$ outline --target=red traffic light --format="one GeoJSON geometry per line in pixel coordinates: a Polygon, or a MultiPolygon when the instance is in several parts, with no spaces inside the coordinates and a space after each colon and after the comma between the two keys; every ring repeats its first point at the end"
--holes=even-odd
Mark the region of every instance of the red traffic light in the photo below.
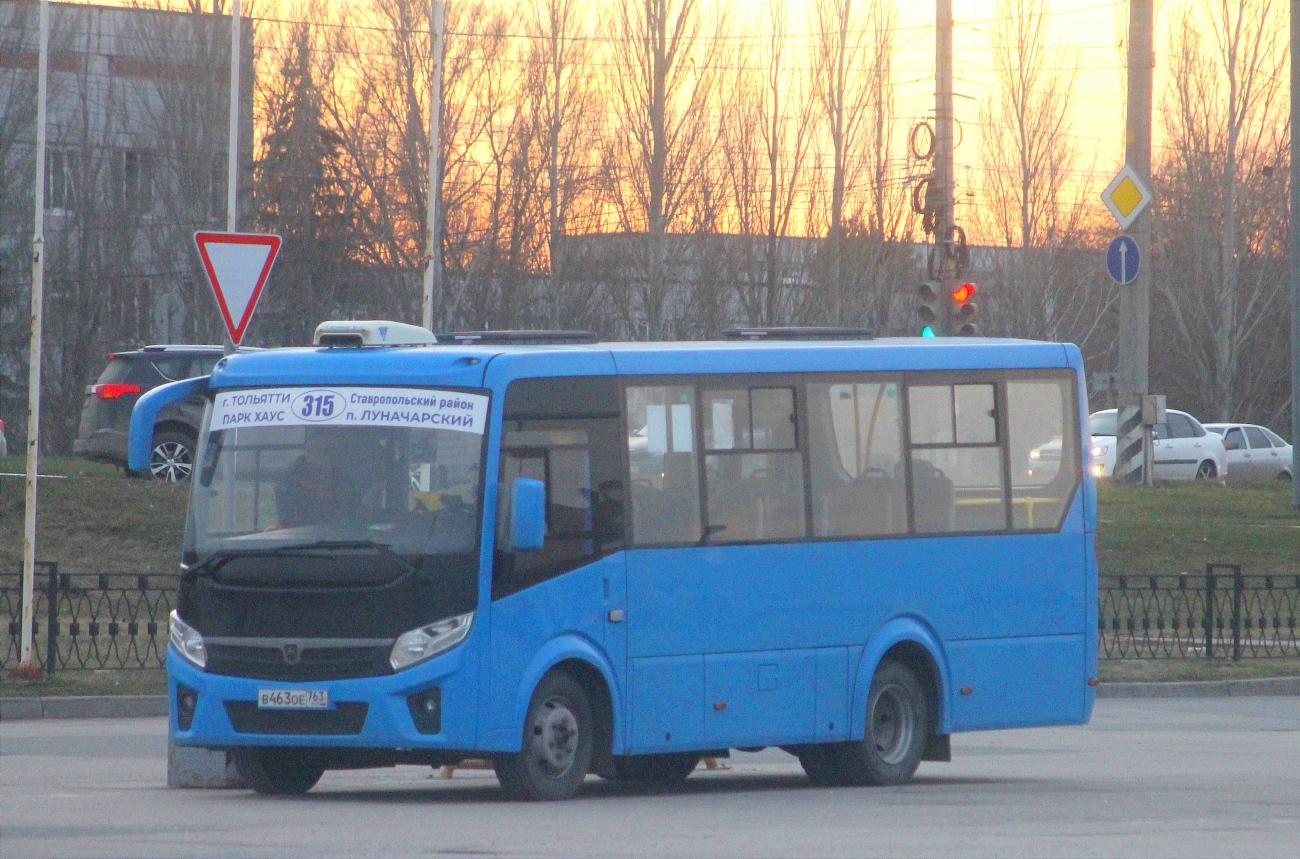
{"type": "Polygon", "coordinates": [[[976,293],[976,286],[972,283],[964,283],[955,289],[951,294],[952,299],[959,304],[964,304],[976,293]]]}

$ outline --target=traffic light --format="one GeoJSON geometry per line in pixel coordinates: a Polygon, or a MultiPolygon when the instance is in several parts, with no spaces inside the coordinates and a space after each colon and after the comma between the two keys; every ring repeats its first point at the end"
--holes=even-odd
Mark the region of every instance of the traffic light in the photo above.
{"type": "Polygon", "coordinates": [[[942,305],[941,300],[942,288],[940,283],[936,281],[925,281],[920,284],[918,291],[920,302],[918,307],[919,335],[923,337],[936,337],[940,333],[942,305]]]}
{"type": "Polygon", "coordinates": [[[951,292],[951,298],[953,302],[952,313],[952,325],[956,336],[978,336],[978,326],[975,320],[978,309],[977,303],[972,300],[976,292],[976,285],[968,282],[960,285],[951,292]]]}

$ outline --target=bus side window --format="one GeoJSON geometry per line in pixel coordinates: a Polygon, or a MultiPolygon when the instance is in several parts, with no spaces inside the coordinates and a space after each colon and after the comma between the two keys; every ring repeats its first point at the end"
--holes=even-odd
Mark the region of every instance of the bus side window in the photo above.
{"type": "Polygon", "coordinates": [[[630,488],[633,543],[640,545],[667,544],[698,544],[701,538],[698,474],[699,463],[694,441],[695,396],[693,387],[681,386],[627,387],[627,445],[631,483],[630,488]]]}
{"type": "Polygon", "coordinates": [[[1009,380],[1007,387],[1010,462],[1011,466],[1013,527],[1018,530],[1058,530],[1066,509],[1081,479],[1082,462],[1079,447],[1074,389],[1069,378],[1009,380]]]}
{"type": "Polygon", "coordinates": [[[752,388],[706,390],[703,395],[706,490],[708,521],[707,537],[710,543],[790,540],[806,537],[802,458],[798,449],[794,389],[789,387],[756,387],[752,388]]]}
{"type": "Polygon", "coordinates": [[[906,533],[908,528],[902,450],[902,434],[899,386],[896,382],[810,384],[808,386],[809,451],[814,535],[820,537],[855,537],[906,533]]]}
{"type": "Polygon", "coordinates": [[[587,564],[623,546],[623,508],[617,389],[608,377],[561,377],[515,381],[508,387],[499,465],[496,543],[493,571],[493,599],[498,599],[587,564]],[[543,547],[535,551],[512,551],[509,536],[511,490],[516,476],[543,481],[546,491],[546,529],[543,547]]]}
{"type": "Polygon", "coordinates": [[[1006,491],[997,426],[995,385],[991,383],[907,386],[908,395],[913,527],[917,533],[980,532],[1007,530],[1006,491]]]}

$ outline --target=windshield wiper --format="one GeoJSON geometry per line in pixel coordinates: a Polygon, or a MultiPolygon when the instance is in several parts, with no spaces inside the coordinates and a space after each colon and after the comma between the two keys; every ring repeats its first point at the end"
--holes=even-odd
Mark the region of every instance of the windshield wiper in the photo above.
{"type": "Polygon", "coordinates": [[[374,549],[395,559],[409,572],[415,572],[416,568],[410,561],[387,544],[369,539],[349,540],[331,540],[327,539],[285,546],[267,547],[218,551],[211,554],[184,571],[185,575],[196,576],[202,573],[216,573],[227,563],[236,558],[242,558],[293,555],[306,555],[340,549],[374,549]]]}

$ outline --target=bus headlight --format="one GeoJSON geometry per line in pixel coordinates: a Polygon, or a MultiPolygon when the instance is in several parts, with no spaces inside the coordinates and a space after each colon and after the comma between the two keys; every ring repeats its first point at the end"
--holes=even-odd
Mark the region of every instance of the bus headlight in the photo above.
{"type": "Polygon", "coordinates": [[[390,654],[390,664],[395,671],[409,667],[446,651],[464,640],[470,630],[474,614],[471,612],[403,633],[396,639],[390,654]]]}
{"type": "Polygon", "coordinates": [[[169,639],[172,646],[186,659],[200,669],[205,668],[207,655],[202,635],[195,629],[180,619],[177,612],[173,610],[170,614],[169,621],[169,639]]]}

